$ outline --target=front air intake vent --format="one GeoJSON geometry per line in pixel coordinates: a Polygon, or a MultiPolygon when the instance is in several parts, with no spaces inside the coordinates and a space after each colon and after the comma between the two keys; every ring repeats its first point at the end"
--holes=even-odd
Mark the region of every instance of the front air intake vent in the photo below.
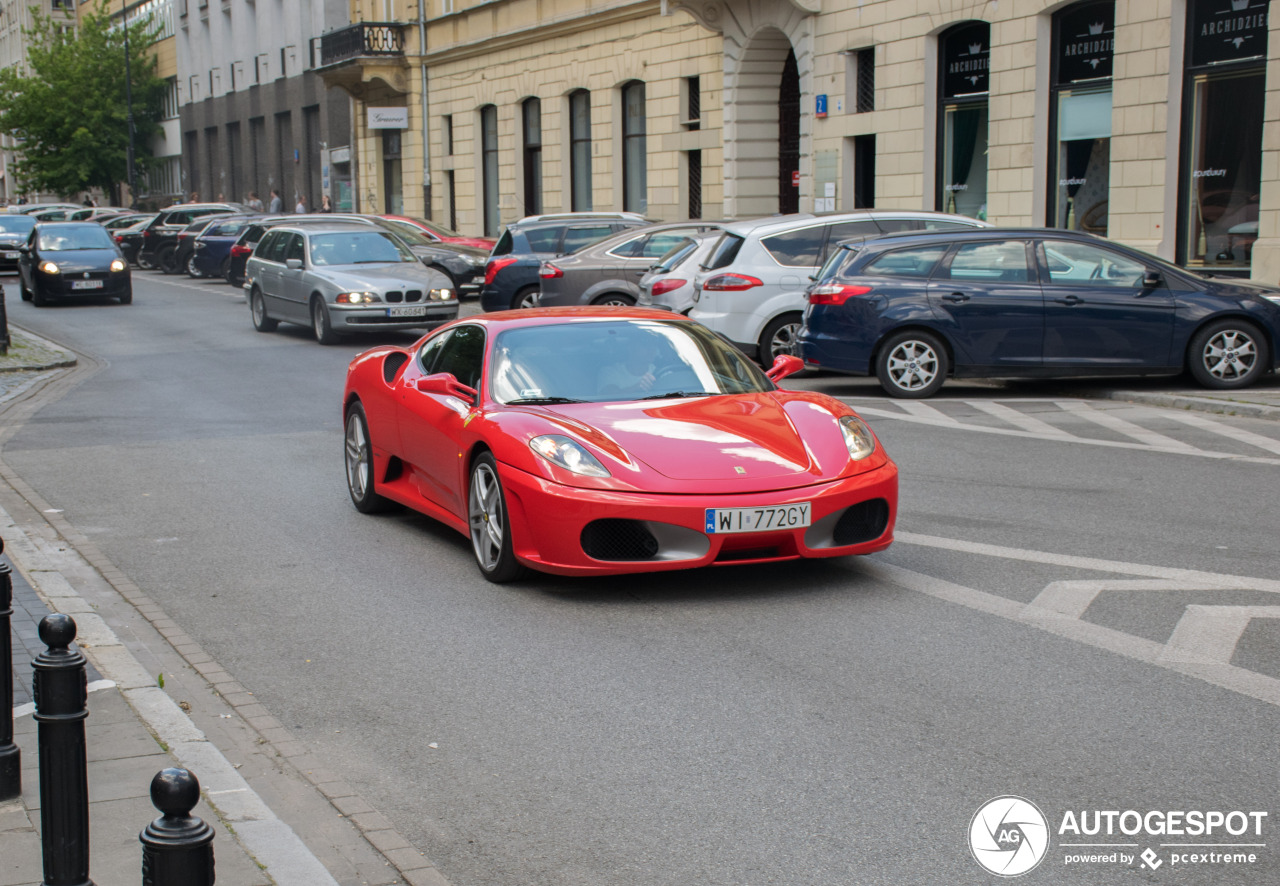
{"type": "Polygon", "coordinates": [[[659,543],[643,522],[625,519],[600,519],[587,524],[581,534],[581,544],[584,551],[591,558],[604,561],[640,561],[653,559],[659,551],[659,543]]]}
{"type": "Polygon", "coordinates": [[[889,518],[889,504],[883,499],[873,499],[850,507],[842,514],[834,529],[833,538],[835,546],[853,545],[871,541],[881,536],[887,527],[889,518]]]}

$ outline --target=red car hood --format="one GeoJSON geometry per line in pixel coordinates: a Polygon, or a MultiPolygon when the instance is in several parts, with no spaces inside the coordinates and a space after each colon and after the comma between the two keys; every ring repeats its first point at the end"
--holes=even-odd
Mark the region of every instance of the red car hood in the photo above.
{"type": "MultiPolygon", "coordinates": [[[[822,472],[784,405],[768,393],[664,401],[574,405],[553,410],[571,422],[575,432],[607,454],[625,459],[623,452],[669,479],[685,481],[727,481],[746,490],[762,483],[772,489],[792,478],[798,483],[810,483],[822,472]]],[[[833,420],[827,413],[826,424],[833,420]]]]}

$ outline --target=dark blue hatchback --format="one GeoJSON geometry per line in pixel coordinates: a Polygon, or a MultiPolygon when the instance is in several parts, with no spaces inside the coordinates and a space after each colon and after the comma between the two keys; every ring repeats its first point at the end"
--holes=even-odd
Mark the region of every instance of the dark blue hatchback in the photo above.
{"type": "Polygon", "coordinates": [[[1280,290],[1238,280],[1202,277],[1150,255],[1086,234],[1061,230],[989,228],[969,232],[907,233],[845,243],[831,255],[810,288],[799,350],[807,366],[858,375],[875,375],[886,392],[895,397],[922,398],[935,394],[948,377],[1061,377],[1190,373],[1203,386],[1220,389],[1242,388],[1275,370],[1280,324],[1280,290]]]}

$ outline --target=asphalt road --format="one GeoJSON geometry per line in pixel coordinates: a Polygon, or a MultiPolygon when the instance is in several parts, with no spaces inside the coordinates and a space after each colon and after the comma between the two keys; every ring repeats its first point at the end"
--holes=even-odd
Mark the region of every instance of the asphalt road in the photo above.
{"type": "MultiPolygon", "coordinates": [[[[36,308],[9,298],[11,320],[94,357],[101,369],[13,433],[0,457],[98,546],[216,659],[436,863],[455,886],[982,884],[996,882],[970,855],[969,822],[986,800],[1011,793],[1034,801],[1047,817],[1052,845],[1026,883],[1278,882],[1275,755],[1280,719],[1280,637],[1275,560],[1279,423],[1178,413],[953,383],[929,403],[911,407],[883,398],[871,382],[819,376],[793,382],[849,398],[869,419],[903,473],[898,544],[871,558],[596,580],[539,579],[498,588],[479,577],[465,538],[411,513],[364,517],[351,508],[343,482],[340,398],[346,361],[374,339],[321,348],[302,329],[255,333],[242,295],[222,284],[137,273],[134,303],[36,308]],[[1108,810],[1267,810],[1260,835],[1059,834],[1065,815],[1108,810]],[[1178,863],[1173,853],[1218,852],[1224,843],[1252,843],[1253,864],[1178,863]],[[1150,847],[1157,863],[1065,862],[1071,854],[1139,853],[1150,847]]],[[[1018,832],[1034,843],[1034,822],[1018,832]]]]}

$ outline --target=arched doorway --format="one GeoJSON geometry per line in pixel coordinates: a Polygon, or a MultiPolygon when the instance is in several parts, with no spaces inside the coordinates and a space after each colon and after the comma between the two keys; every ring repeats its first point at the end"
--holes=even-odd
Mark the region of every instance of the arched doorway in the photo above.
{"type": "Polygon", "coordinates": [[[800,79],[795,51],[790,49],[784,62],[779,90],[778,111],[779,145],[778,149],[779,165],[779,198],[778,213],[794,213],[799,211],[800,116],[800,79]]]}

